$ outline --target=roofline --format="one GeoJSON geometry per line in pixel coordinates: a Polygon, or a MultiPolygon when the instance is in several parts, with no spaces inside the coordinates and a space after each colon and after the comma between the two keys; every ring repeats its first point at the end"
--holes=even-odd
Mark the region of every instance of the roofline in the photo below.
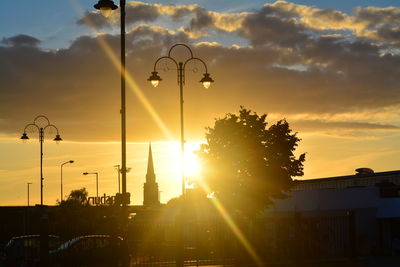
{"type": "Polygon", "coordinates": [[[309,179],[299,180],[295,179],[294,181],[297,183],[309,183],[327,181],[331,181],[336,180],[334,181],[340,180],[344,180],[354,178],[365,178],[381,176],[394,175],[400,175],[400,170],[394,170],[396,171],[391,171],[379,172],[364,174],[358,174],[352,175],[340,176],[321,178],[309,179]]]}

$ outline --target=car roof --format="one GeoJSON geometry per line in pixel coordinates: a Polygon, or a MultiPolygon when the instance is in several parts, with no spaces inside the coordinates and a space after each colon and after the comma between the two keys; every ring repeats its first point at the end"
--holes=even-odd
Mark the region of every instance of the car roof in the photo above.
{"type": "Polygon", "coordinates": [[[67,241],[58,248],[65,248],[70,246],[79,241],[84,239],[101,238],[115,238],[121,240],[123,240],[123,238],[118,236],[115,237],[110,235],[87,235],[83,236],[79,236],[74,238],[67,241]]]}
{"type": "MultiPolygon", "coordinates": [[[[37,238],[41,236],[37,234],[35,235],[28,235],[13,237],[10,239],[15,240],[24,239],[37,238]]],[[[48,237],[55,238],[59,238],[58,236],[52,235],[48,235],[48,237]]]]}

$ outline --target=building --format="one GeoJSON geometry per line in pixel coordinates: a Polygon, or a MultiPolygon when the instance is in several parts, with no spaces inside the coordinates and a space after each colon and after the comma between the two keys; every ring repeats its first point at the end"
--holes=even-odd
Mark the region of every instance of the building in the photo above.
{"type": "Polygon", "coordinates": [[[297,180],[289,193],[288,198],[275,200],[274,204],[265,214],[266,218],[303,218],[308,221],[313,220],[317,222],[315,228],[326,229],[325,238],[332,237],[328,243],[335,244],[334,239],[339,240],[337,246],[343,250],[349,250],[352,245],[356,254],[392,253],[400,249],[400,171],[376,172],[367,168],[356,169],[356,174],[352,175],[306,180],[297,180]],[[343,237],[340,241],[339,236],[343,237]]]}
{"type": "Polygon", "coordinates": [[[143,205],[146,206],[155,206],[160,204],[159,197],[158,183],[156,181],[156,176],[154,170],[154,166],[152,154],[151,143],[149,145],[148,164],[147,166],[146,181],[144,184],[144,188],[143,192],[144,196],[143,205]]]}

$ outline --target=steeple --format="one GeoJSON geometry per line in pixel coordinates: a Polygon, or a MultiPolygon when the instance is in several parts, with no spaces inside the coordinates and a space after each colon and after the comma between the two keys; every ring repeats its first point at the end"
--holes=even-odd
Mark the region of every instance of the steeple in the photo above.
{"type": "Polygon", "coordinates": [[[153,159],[152,154],[151,143],[149,143],[148,165],[147,166],[146,181],[144,184],[144,199],[143,204],[146,206],[152,206],[160,204],[159,200],[159,196],[158,185],[156,181],[156,176],[155,176],[153,159]]]}
{"type": "Polygon", "coordinates": [[[154,183],[155,181],[155,177],[154,166],[152,154],[151,143],[149,143],[148,163],[147,168],[146,178],[146,182],[150,183],[154,183]]]}

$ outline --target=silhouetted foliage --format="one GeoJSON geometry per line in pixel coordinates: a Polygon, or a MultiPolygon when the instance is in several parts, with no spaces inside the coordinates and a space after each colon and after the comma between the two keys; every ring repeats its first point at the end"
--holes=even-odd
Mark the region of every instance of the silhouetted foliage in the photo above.
{"type": "Polygon", "coordinates": [[[88,196],[88,191],[83,187],[84,188],[73,190],[71,191],[67,199],[57,203],[60,205],[61,206],[80,206],[87,205],[86,202],[86,200],[88,196]]]}
{"type": "Polygon", "coordinates": [[[88,197],[88,192],[85,187],[80,189],[72,190],[66,200],[59,202],[59,208],[56,210],[55,215],[54,227],[56,230],[57,235],[64,239],[68,239],[77,236],[91,234],[109,234],[112,230],[110,227],[117,211],[114,206],[92,206],[88,204],[86,200],[88,197]]]}
{"type": "Polygon", "coordinates": [[[303,176],[303,163],[305,159],[305,154],[301,154],[297,159],[293,154],[300,140],[290,128],[287,120],[281,120],[267,129],[266,114],[260,115],[241,106],[238,115],[230,113],[223,118],[216,119],[214,127],[206,127],[206,136],[207,144],[202,145],[199,154],[205,166],[204,177],[206,183],[210,189],[229,211],[252,217],[271,203],[271,197],[284,197],[283,191],[287,191],[292,184],[292,176],[303,176]]]}

